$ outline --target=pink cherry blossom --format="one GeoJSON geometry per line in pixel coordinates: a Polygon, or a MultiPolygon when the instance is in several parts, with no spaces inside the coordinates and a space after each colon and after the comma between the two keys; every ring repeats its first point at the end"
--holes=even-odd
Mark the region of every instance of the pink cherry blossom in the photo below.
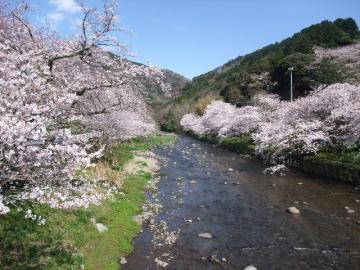
{"type": "Polygon", "coordinates": [[[327,147],[336,145],[344,148],[360,142],[360,87],[346,83],[338,83],[324,87],[320,87],[312,92],[308,96],[300,98],[293,102],[280,101],[278,97],[273,95],[266,95],[257,97],[255,106],[248,106],[237,108],[221,101],[215,101],[206,108],[204,115],[200,117],[193,114],[185,115],[181,121],[184,130],[193,132],[200,135],[209,134],[220,138],[244,134],[251,135],[256,145],[256,153],[272,164],[283,164],[289,155],[303,155],[314,154],[327,147]]]}
{"type": "Polygon", "coordinates": [[[79,5],[82,15],[78,34],[62,39],[55,33],[45,28],[35,28],[26,20],[24,15],[29,7],[26,3],[13,7],[12,3],[5,0],[0,1],[0,150],[0,188],[6,184],[12,185],[16,182],[22,182],[27,189],[13,198],[0,197],[0,214],[8,212],[7,202],[14,200],[29,199],[50,204],[55,207],[80,207],[99,202],[113,193],[113,187],[99,188],[100,182],[89,184],[83,179],[79,180],[83,183],[73,186],[74,174],[80,168],[89,166],[93,157],[100,156],[106,145],[101,145],[100,149],[92,153],[89,140],[95,134],[105,135],[114,140],[149,134],[155,130],[156,125],[149,115],[144,96],[145,89],[135,85],[139,78],[150,80],[167,90],[167,86],[162,83],[163,76],[160,70],[152,66],[137,65],[124,58],[128,52],[126,46],[114,37],[116,33],[124,30],[118,25],[117,9],[118,1],[106,1],[103,9],[88,8],[80,0],[79,5]],[[87,126],[88,133],[83,136],[75,135],[68,129],[61,128],[59,123],[77,119],[87,126]]]}

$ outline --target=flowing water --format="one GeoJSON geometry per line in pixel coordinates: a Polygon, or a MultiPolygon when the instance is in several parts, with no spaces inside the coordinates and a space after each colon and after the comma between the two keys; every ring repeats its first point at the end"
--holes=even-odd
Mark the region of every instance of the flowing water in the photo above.
{"type": "MultiPolygon", "coordinates": [[[[163,221],[167,223],[169,231],[179,232],[175,243],[171,245],[163,244],[155,245],[152,240],[154,236],[148,225],[144,225],[143,231],[135,241],[135,250],[122,269],[138,270],[155,269],[164,269],[154,261],[160,260],[168,263],[165,269],[243,269],[249,265],[253,265],[258,269],[342,269],[353,270],[360,269],[360,203],[356,202],[360,197],[360,191],[356,187],[313,177],[297,172],[290,172],[284,177],[263,175],[264,167],[261,162],[203,143],[186,136],[179,136],[174,147],[158,149],[155,151],[158,156],[166,158],[161,167],[159,189],[156,197],[163,206],[162,210],[155,220],[155,225],[163,221]],[[285,210],[292,205],[301,210],[300,214],[290,214],[285,210]],[[213,237],[209,239],[199,237],[198,233],[209,233],[213,237]],[[355,210],[353,214],[347,213],[345,207],[355,210]]],[[[152,195],[148,194],[149,200],[153,199],[152,195]]]]}

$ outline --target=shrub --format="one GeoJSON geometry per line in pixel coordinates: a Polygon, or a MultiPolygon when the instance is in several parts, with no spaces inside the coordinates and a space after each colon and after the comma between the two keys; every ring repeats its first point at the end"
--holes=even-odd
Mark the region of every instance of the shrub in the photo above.
{"type": "Polygon", "coordinates": [[[225,138],[221,140],[219,145],[223,148],[243,154],[253,154],[255,150],[255,146],[252,139],[249,135],[242,135],[238,137],[231,137],[225,138]]]}

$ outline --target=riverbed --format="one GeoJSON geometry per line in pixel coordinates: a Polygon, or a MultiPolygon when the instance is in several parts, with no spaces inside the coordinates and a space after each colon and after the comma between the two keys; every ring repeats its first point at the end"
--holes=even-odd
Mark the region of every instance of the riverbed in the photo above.
{"type": "Polygon", "coordinates": [[[156,155],[162,159],[157,193],[148,193],[148,200],[158,202],[162,207],[159,213],[150,224],[144,224],[142,233],[134,241],[135,249],[122,269],[136,270],[155,269],[243,269],[251,264],[258,269],[302,269],[360,269],[360,192],[358,187],[318,178],[290,170],[285,176],[271,176],[263,174],[265,166],[258,160],[236,154],[198,141],[188,136],[179,136],[173,147],[155,149],[156,155]],[[169,242],[154,241],[154,228],[166,223],[167,233],[173,233],[174,241],[169,242]],[[291,214],[286,211],[290,207],[296,207],[300,214],[291,214]]]}

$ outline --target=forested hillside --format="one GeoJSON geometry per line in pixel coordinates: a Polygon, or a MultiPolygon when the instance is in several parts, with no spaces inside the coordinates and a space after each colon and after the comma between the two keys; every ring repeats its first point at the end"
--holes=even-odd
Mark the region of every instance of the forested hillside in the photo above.
{"type": "Polygon", "coordinates": [[[240,106],[254,103],[254,97],[260,93],[270,93],[279,94],[281,98],[288,99],[290,84],[288,68],[294,67],[294,98],[306,95],[313,89],[320,85],[327,85],[339,82],[346,82],[355,83],[360,81],[359,72],[360,47],[359,42],[359,30],[356,23],[352,18],[347,19],[338,19],[333,22],[325,21],[311,26],[278,43],[272,44],[247,55],[239,57],[214,70],[193,79],[193,81],[185,87],[182,95],[169,103],[158,114],[158,118],[165,129],[175,129],[179,128],[178,122],[183,114],[205,106],[213,99],[222,99],[227,102],[240,106]]]}

